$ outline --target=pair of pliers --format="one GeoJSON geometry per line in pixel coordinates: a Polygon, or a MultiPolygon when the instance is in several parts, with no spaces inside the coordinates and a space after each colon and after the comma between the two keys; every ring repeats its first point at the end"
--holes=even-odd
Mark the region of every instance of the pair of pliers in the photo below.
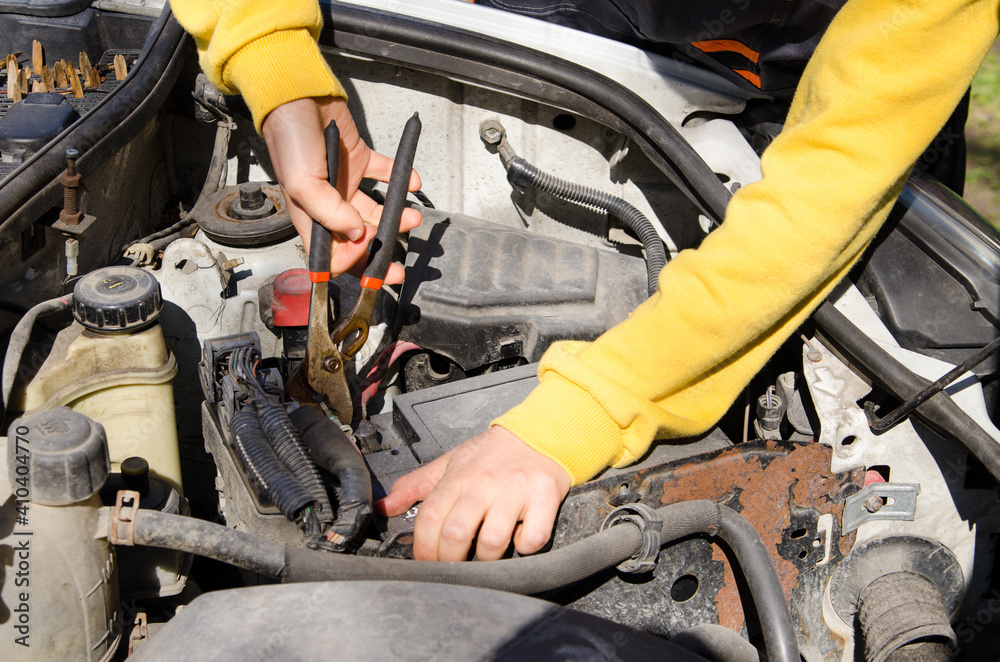
{"type": "MultiPolygon", "coordinates": [[[[343,365],[363,347],[367,339],[376,300],[392,261],[392,252],[405,203],[410,175],[421,128],[420,117],[415,113],[406,123],[395,157],[378,229],[369,247],[368,261],[362,277],[359,296],[351,310],[330,334],[329,288],[332,232],[314,220],[312,227],[308,267],[312,284],[306,356],[293,383],[299,381],[299,388],[293,387],[293,397],[300,399],[311,394],[302,392],[309,390],[326,397],[327,404],[343,424],[351,424],[353,417],[353,405],[343,365]],[[301,369],[305,367],[305,381],[310,389],[301,389],[301,369]]],[[[329,183],[335,187],[339,168],[339,129],[332,121],[325,131],[329,183]]]]}

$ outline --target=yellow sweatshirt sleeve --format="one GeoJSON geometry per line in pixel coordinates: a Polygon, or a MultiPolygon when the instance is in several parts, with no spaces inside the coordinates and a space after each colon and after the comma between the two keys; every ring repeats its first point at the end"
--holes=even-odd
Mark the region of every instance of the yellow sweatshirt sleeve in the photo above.
{"type": "Polygon", "coordinates": [[[194,37],[201,67],[215,87],[227,94],[241,94],[252,113],[257,131],[268,113],[281,104],[301,98],[329,96],[347,97],[345,92],[330,70],[316,43],[322,24],[322,16],[316,0],[171,0],[171,6],[177,20],[194,37]]]}
{"type": "Polygon", "coordinates": [[[740,190],[729,205],[724,223],[695,250],[681,252],[660,274],[659,291],[623,322],[591,343],[567,342],[554,345],[542,358],[539,385],[524,402],[494,422],[510,430],[533,447],[562,464],[577,485],[610,465],[626,465],[642,456],[654,438],[677,438],[703,433],[721,417],[748,382],[845,275],[885,220],[912,166],[942,126],[966,90],[998,33],[998,0],[850,0],[836,16],[807,67],[792,104],[785,128],[762,157],[763,180],[740,190]]]}

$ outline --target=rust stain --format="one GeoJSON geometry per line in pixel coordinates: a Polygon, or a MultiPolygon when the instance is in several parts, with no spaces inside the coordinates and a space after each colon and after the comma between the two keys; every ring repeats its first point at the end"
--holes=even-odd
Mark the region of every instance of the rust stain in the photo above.
{"type": "MultiPolygon", "coordinates": [[[[778,546],[785,540],[784,533],[791,525],[790,516],[798,509],[814,509],[821,513],[832,513],[839,524],[843,513],[843,499],[840,495],[845,482],[859,480],[860,476],[841,474],[839,478],[830,469],[831,449],[816,443],[796,443],[770,441],[745,444],[724,450],[711,459],[678,467],[663,479],[661,500],[663,505],[694,499],[707,499],[735,507],[759,532],[774,561],[786,598],[790,599],[800,572],[793,563],[779,555],[778,546]]],[[[732,568],[722,549],[716,544],[713,548],[713,559],[724,562],[724,583],[716,598],[721,625],[738,631],[743,625],[743,608],[732,568]]],[[[854,534],[837,540],[841,553],[846,553],[853,544],[854,534]]]]}

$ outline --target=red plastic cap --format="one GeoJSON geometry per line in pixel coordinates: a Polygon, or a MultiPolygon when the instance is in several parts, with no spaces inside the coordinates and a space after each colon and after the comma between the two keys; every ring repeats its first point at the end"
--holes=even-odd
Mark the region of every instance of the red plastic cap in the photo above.
{"type": "Polygon", "coordinates": [[[297,268],[284,271],[277,276],[274,282],[271,308],[274,325],[278,327],[303,327],[308,326],[309,311],[312,285],[309,272],[306,268],[297,268]]]}

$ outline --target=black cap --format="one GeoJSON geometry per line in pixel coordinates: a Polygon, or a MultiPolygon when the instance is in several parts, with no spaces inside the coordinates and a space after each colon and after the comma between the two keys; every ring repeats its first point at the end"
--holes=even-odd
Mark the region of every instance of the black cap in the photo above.
{"type": "Polygon", "coordinates": [[[80,279],[75,286],[73,312],[75,319],[87,329],[103,332],[134,331],[150,325],[158,318],[162,308],[162,301],[159,284],[150,273],[139,268],[124,266],[111,266],[91,272],[80,279]]]}
{"type": "Polygon", "coordinates": [[[104,427],[89,418],[66,407],[59,407],[25,416],[14,421],[8,430],[8,467],[12,486],[19,486],[17,479],[24,477],[17,469],[25,464],[18,460],[18,456],[27,456],[30,470],[30,480],[27,487],[29,500],[34,503],[53,506],[62,506],[86,501],[102,487],[110,472],[110,464],[104,427]]]}

